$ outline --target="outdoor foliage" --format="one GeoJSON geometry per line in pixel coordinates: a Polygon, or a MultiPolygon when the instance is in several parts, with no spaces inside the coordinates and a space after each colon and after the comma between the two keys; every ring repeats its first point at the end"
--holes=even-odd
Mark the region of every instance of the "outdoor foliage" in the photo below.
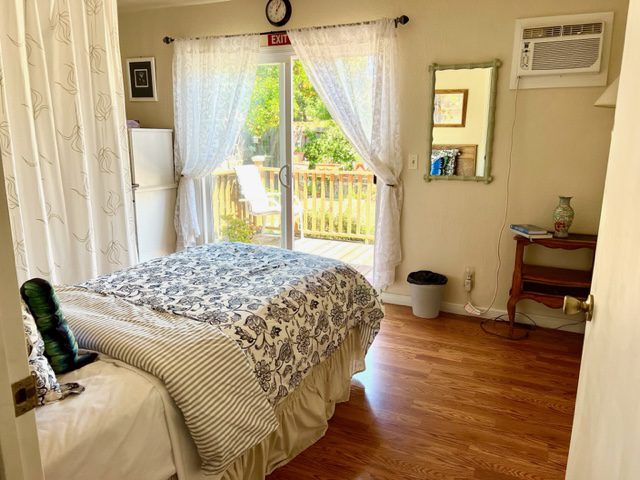
{"type": "Polygon", "coordinates": [[[329,121],[333,122],[331,117],[324,103],[320,98],[311,83],[300,61],[295,61],[293,67],[293,81],[294,103],[293,108],[294,122],[329,121]]]}
{"type": "MultiPolygon", "coordinates": [[[[318,163],[339,163],[347,170],[352,169],[357,156],[351,145],[333,119],[312,85],[300,61],[295,61],[293,65],[293,98],[294,130],[296,134],[296,150],[304,153],[311,169],[318,163]]],[[[270,132],[278,128],[280,122],[279,111],[279,68],[275,65],[259,65],[256,81],[246,122],[246,128],[255,141],[256,149],[251,153],[260,154],[268,151],[270,132]]]]}
{"type": "Polygon", "coordinates": [[[309,163],[309,167],[313,169],[317,163],[324,163],[329,162],[341,164],[345,170],[353,170],[353,165],[357,159],[357,155],[352,146],[335,122],[331,121],[323,130],[318,133],[310,129],[305,129],[305,136],[307,140],[302,150],[305,154],[305,158],[309,163]]]}
{"type": "Polygon", "coordinates": [[[247,128],[253,136],[260,138],[269,130],[278,127],[279,123],[279,82],[278,67],[275,65],[259,65],[257,72],[255,85],[247,118],[246,123],[247,128]]]}
{"type": "Polygon", "coordinates": [[[222,228],[222,234],[225,239],[232,242],[252,243],[251,242],[257,231],[257,227],[247,220],[239,218],[233,215],[227,215],[222,218],[224,225],[222,228]]]}

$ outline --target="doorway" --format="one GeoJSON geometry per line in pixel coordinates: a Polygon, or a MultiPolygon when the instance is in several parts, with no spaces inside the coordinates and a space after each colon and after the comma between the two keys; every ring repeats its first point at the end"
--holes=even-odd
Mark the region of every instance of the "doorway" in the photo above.
{"type": "Polygon", "coordinates": [[[366,276],[372,275],[376,192],[372,172],[361,159],[332,117],[311,83],[300,61],[294,58],[291,51],[262,55],[246,121],[233,153],[213,173],[212,211],[216,241],[236,241],[281,247],[332,258],[349,263],[366,276]]]}

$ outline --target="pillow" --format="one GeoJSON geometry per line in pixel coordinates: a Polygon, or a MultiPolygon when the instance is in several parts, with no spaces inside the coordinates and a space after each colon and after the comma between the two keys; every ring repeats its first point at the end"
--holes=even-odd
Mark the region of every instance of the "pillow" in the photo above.
{"type": "Polygon", "coordinates": [[[430,175],[434,176],[438,176],[442,174],[443,166],[443,158],[441,157],[434,157],[432,154],[431,164],[431,168],[430,175]]]}
{"type": "Polygon", "coordinates": [[[45,354],[51,366],[56,374],[66,373],[77,369],[94,361],[97,357],[97,353],[93,352],[79,354],[77,342],[74,335],[65,319],[55,292],[50,283],[43,279],[35,278],[25,282],[20,289],[21,294],[35,320],[37,327],[44,341],[45,354]]]}
{"type": "Polygon", "coordinates": [[[85,388],[76,383],[59,384],[56,377],[55,373],[44,355],[45,346],[42,338],[38,330],[34,319],[28,310],[26,305],[22,304],[22,315],[23,325],[27,347],[29,368],[36,381],[37,405],[41,405],[63,399],[71,393],[81,393],[85,388]]]}
{"type": "Polygon", "coordinates": [[[457,159],[460,152],[460,149],[433,149],[431,155],[431,169],[430,174],[433,176],[451,176],[455,174],[457,159]]]}

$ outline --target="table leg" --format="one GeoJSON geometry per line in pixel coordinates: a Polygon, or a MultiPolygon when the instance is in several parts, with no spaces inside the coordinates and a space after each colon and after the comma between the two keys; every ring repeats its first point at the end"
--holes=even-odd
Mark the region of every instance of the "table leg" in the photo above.
{"type": "Polygon", "coordinates": [[[514,295],[512,294],[508,301],[507,308],[508,315],[509,321],[509,336],[513,339],[514,331],[514,325],[515,321],[516,307],[518,300],[518,294],[514,295]]]}
{"type": "Polygon", "coordinates": [[[516,246],[514,268],[512,280],[512,285],[508,302],[507,309],[509,320],[509,334],[510,338],[514,338],[514,327],[516,312],[516,304],[518,303],[519,297],[522,291],[522,269],[525,245],[524,244],[524,240],[518,239],[516,246]]]}

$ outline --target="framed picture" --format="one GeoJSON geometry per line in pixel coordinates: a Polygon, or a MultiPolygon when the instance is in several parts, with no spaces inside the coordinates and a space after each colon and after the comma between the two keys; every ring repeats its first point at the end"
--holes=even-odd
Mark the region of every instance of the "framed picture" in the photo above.
{"type": "Polygon", "coordinates": [[[126,60],[127,66],[129,86],[129,97],[130,101],[157,101],[156,81],[155,70],[155,61],[154,57],[146,57],[142,58],[131,58],[126,60]]]}
{"type": "Polygon", "coordinates": [[[444,89],[442,90],[435,90],[434,101],[434,127],[465,127],[468,95],[468,89],[444,89]]]}

